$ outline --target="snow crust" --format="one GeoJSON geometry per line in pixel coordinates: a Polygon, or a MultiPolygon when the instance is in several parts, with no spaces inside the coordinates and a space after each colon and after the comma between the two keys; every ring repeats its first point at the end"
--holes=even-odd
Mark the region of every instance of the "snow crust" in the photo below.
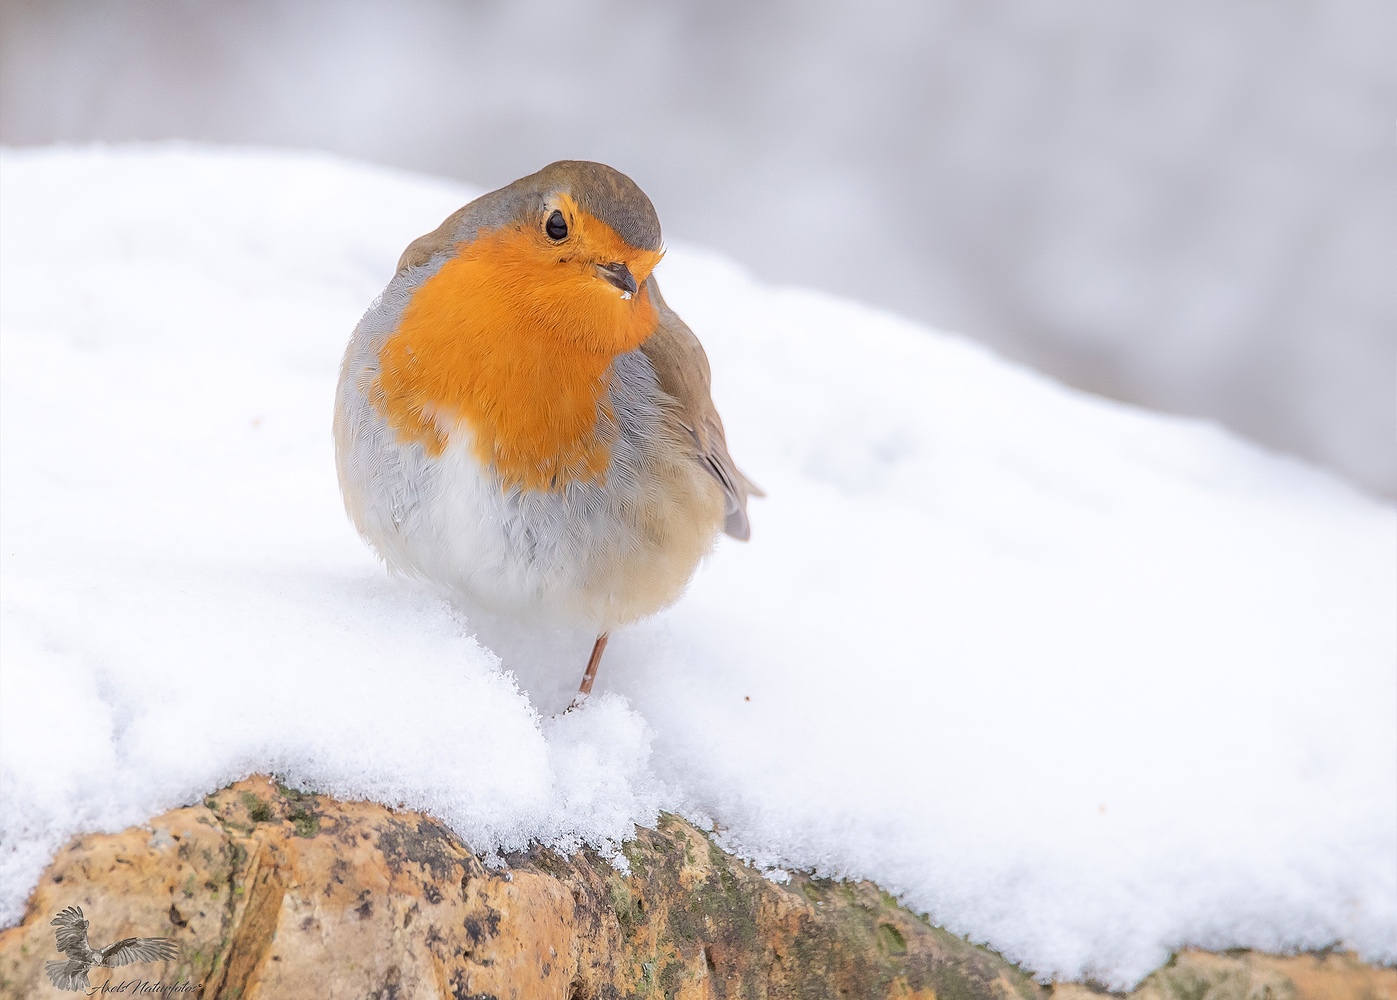
{"type": "Polygon", "coordinates": [[[483,852],[543,843],[613,847],[664,809],[683,811],[780,880],[788,868],[875,879],[938,923],[998,949],[1040,975],[1130,984],[1182,945],[1295,949],[1343,943],[1371,960],[1397,961],[1397,511],[1315,470],[1260,450],[1205,423],[1166,418],[1067,390],[954,337],[811,291],[763,287],[720,258],[675,243],[658,273],[667,298],[706,343],[735,460],[769,495],[753,503],[751,543],[721,542],[678,607],[612,638],[592,703],[563,717],[592,636],[519,630],[386,575],[346,522],[335,485],[329,426],[336,367],[354,322],[390,277],[401,248],[476,193],[455,185],[312,155],[174,147],[8,151],[0,161],[0,612],[0,921],[13,922],[50,854],[72,833],[128,827],[253,771],[273,771],[293,785],[431,811],[483,852]]]}

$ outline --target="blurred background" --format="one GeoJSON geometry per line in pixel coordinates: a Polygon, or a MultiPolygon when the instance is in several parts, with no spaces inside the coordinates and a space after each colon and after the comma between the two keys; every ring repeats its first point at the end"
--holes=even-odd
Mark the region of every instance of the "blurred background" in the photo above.
{"type": "Polygon", "coordinates": [[[633,176],[657,203],[668,238],[712,246],[770,281],[822,288],[966,334],[1075,386],[1160,409],[1213,418],[1263,443],[1325,464],[1371,490],[1397,495],[1397,5],[1385,0],[1178,0],[1149,4],[1116,0],[772,0],[545,0],[510,4],[485,0],[290,2],[286,0],[4,0],[0,7],[0,140],[7,144],[170,139],[315,148],[496,187],[560,157],[605,160],[633,176]]]}

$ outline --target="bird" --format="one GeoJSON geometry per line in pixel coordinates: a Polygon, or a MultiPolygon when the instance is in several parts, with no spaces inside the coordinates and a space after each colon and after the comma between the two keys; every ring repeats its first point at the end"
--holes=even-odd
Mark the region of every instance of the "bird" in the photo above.
{"type": "Polygon", "coordinates": [[[698,338],[664,300],[653,272],[665,253],[656,208],[633,179],[603,163],[562,160],[470,202],[404,249],[394,275],[354,330],[340,368],[333,423],[338,480],[349,519],[389,569],[514,620],[542,625],[588,626],[596,635],[572,708],[589,697],[610,632],[673,605],[720,534],[749,540],[748,498],[763,494],[734,464],[711,392],[710,362],[698,338]]]}
{"type": "Polygon", "coordinates": [[[57,949],[68,956],[67,961],[47,961],[44,970],[54,987],[68,991],[89,991],[88,970],[94,967],[116,967],[139,962],[164,961],[178,957],[179,947],[173,940],[163,937],[122,939],[104,948],[96,949],[89,945],[87,933],[89,924],[79,906],[74,905],[61,910],[49,924],[58,928],[55,933],[57,949]]]}

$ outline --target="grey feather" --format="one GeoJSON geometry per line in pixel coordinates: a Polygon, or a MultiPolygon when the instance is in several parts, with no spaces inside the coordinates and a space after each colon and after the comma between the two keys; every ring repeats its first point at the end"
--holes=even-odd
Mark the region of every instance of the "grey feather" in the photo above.
{"type": "Polygon", "coordinates": [[[45,966],[45,973],[56,988],[73,991],[89,989],[88,970],[93,967],[114,967],[139,962],[165,961],[178,957],[180,947],[169,938],[131,938],[123,939],[101,950],[94,949],[89,943],[87,932],[89,924],[80,907],[70,906],[61,911],[50,923],[57,928],[55,935],[58,950],[69,956],[67,961],[48,961],[45,966]]]}
{"type": "Polygon", "coordinates": [[[74,959],[66,961],[52,961],[46,962],[44,970],[51,983],[58,989],[68,991],[86,991],[90,989],[87,973],[91,966],[87,963],[74,959]]]}
{"type": "Polygon", "coordinates": [[[117,942],[102,950],[100,964],[107,967],[115,967],[138,962],[164,961],[178,957],[179,949],[175,942],[167,938],[128,938],[117,942]]]}
{"type": "Polygon", "coordinates": [[[87,932],[89,926],[80,907],[70,906],[59,912],[49,924],[58,928],[55,935],[58,950],[76,960],[87,960],[94,953],[89,946],[87,932]]]}

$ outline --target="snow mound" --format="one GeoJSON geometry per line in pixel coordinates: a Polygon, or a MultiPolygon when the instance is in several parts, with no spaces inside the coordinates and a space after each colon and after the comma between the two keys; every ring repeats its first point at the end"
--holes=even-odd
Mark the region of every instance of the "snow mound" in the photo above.
{"type": "Polygon", "coordinates": [[[291,784],[430,810],[483,852],[543,843],[612,845],[667,808],[714,825],[724,844],[768,868],[873,878],[950,929],[990,944],[1044,976],[1092,976],[1125,987],[1181,945],[1283,949],[1345,943],[1372,960],[1397,961],[1397,522],[1394,509],[1201,423],[1165,418],[1071,392],[956,339],[822,294],[762,287],[723,260],[675,245],[658,273],[668,299],[707,344],[734,457],[769,496],[753,503],[751,544],[722,542],[676,609],[613,637],[592,704],[561,718],[592,637],[561,632],[520,634],[385,575],[345,521],[335,484],[328,423],[338,360],[356,319],[388,280],[400,249],[474,194],[458,186],[309,155],[161,147],[10,152],[1,160],[3,669],[0,673],[0,920],[13,921],[51,852],[75,831],[122,829],[252,771],[274,771],[291,784]]]}

